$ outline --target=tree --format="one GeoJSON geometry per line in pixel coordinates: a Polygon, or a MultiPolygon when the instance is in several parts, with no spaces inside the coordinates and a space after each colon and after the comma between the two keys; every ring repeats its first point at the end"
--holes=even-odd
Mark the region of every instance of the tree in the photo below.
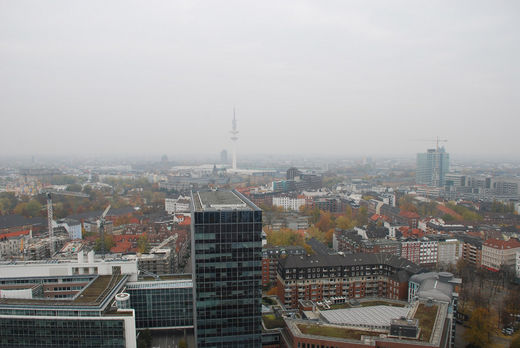
{"type": "Polygon", "coordinates": [[[143,235],[138,238],[138,252],[143,253],[145,253],[149,251],[149,246],[148,239],[146,235],[143,235]]]}
{"type": "Polygon", "coordinates": [[[355,228],[355,223],[351,218],[346,215],[342,215],[336,219],[336,226],[341,229],[344,230],[348,230],[353,228],[354,226],[355,228]]]}
{"type": "Polygon", "coordinates": [[[325,235],[325,242],[329,245],[327,246],[332,247],[334,231],[334,229],[332,228],[327,231],[325,235]]]}
{"type": "Polygon", "coordinates": [[[0,195],[0,214],[2,215],[6,215],[11,213],[18,203],[18,199],[13,192],[1,192],[0,195]]]}
{"type": "Polygon", "coordinates": [[[489,310],[482,307],[477,307],[472,313],[470,319],[468,323],[470,327],[464,332],[464,337],[468,343],[475,347],[488,347],[491,342],[491,337],[493,330],[491,323],[489,310]]]}
{"type": "Polygon", "coordinates": [[[305,242],[302,234],[301,234],[296,231],[287,228],[283,228],[278,231],[267,229],[264,230],[267,236],[267,244],[274,246],[281,246],[294,245],[305,246],[305,242]]]}
{"type": "Polygon", "coordinates": [[[68,185],[66,188],[67,191],[77,192],[81,192],[82,190],[82,186],[79,184],[70,184],[72,185],[68,185]]]}
{"type": "Polygon", "coordinates": [[[25,208],[25,213],[23,214],[30,217],[34,217],[40,215],[42,207],[42,206],[37,200],[33,199],[32,200],[28,202],[25,208]]]}
{"type": "Polygon", "coordinates": [[[179,341],[178,348],[186,348],[188,347],[185,339],[182,339],[179,341]]]}
{"type": "Polygon", "coordinates": [[[14,214],[20,215],[24,215],[25,210],[27,203],[25,202],[20,202],[22,203],[18,203],[13,210],[14,214]]]}
{"type": "Polygon", "coordinates": [[[359,225],[364,225],[367,223],[368,219],[368,214],[367,207],[365,206],[361,206],[358,210],[357,214],[356,215],[356,224],[359,225]]]}
{"type": "Polygon", "coordinates": [[[310,215],[311,215],[310,220],[311,223],[317,223],[320,218],[321,213],[318,207],[315,207],[312,211],[310,215]]]}
{"type": "Polygon", "coordinates": [[[96,253],[98,253],[102,251],[102,246],[104,245],[104,252],[109,252],[111,248],[115,245],[112,235],[105,235],[104,238],[104,244],[102,242],[100,237],[96,239],[94,249],[96,253]]]}
{"type": "Polygon", "coordinates": [[[400,209],[406,211],[417,212],[417,208],[414,204],[414,200],[412,196],[408,195],[405,195],[398,200],[398,205],[400,209]]]}
{"type": "Polygon", "coordinates": [[[42,206],[37,200],[33,199],[27,203],[26,202],[22,202],[16,205],[16,206],[13,211],[14,213],[19,215],[23,215],[27,217],[34,217],[40,215],[41,210],[42,206]]]}
{"type": "Polygon", "coordinates": [[[320,217],[318,223],[317,221],[316,226],[320,231],[325,232],[334,227],[334,224],[331,218],[331,213],[329,212],[321,211],[320,217]]]}

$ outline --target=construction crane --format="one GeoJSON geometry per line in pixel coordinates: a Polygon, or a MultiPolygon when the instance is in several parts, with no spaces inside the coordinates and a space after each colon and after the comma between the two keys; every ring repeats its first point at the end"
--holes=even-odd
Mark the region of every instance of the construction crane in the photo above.
{"type": "Polygon", "coordinates": [[[429,142],[431,143],[432,142],[436,143],[436,150],[438,153],[439,149],[439,143],[443,142],[445,143],[449,141],[446,139],[440,139],[438,136],[434,139],[414,139],[411,141],[429,142]]]}
{"type": "Polygon", "coordinates": [[[52,199],[52,195],[57,195],[70,196],[86,198],[90,196],[84,193],[69,191],[45,191],[47,199],[48,226],[49,234],[49,238],[51,258],[52,258],[55,252],[54,240],[54,233],[52,224],[53,220],[53,212],[52,199]]]}
{"type": "Polygon", "coordinates": [[[111,207],[109,204],[100,217],[97,221],[97,223],[98,229],[100,233],[101,243],[101,254],[103,258],[105,254],[105,243],[104,236],[105,218],[106,216],[111,207]]]}
{"type": "Polygon", "coordinates": [[[446,139],[439,139],[438,135],[436,138],[436,149],[438,153],[439,149],[439,142],[443,142],[445,143],[449,141],[446,139]]]}

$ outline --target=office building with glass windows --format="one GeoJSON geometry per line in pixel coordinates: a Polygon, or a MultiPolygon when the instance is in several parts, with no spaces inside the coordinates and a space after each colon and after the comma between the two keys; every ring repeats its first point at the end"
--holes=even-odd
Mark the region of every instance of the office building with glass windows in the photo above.
{"type": "MultiPolygon", "coordinates": [[[[171,279],[147,281],[127,282],[125,292],[129,294],[130,304],[130,308],[135,309],[136,325],[136,329],[176,329],[193,328],[193,288],[191,274],[189,279],[171,279]]],[[[168,277],[164,275],[163,279],[168,277]]]]}
{"type": "Polygon", "coordinates": [[[449,170],[449,154],[445,151],[444,147],[433,149],[428,149],[426,153],[417,153],[416,172],[416,185],[423,185],[435,187],[441,187],[445,185],[445,177],[449,170]]]}
{"type": "Polygon", "coordinates": [[[136,334],[134,309],[114,307],[114,296],[122,290],[129,276],[116,272],[111,275],[98,275],[92,274],[65,276],[12,278],[0,278],[0,347],[37,347],[46,348],[75,347],[136,348],[136,334]]]}
{"type": "Polygon", "coordinates": [[[194,324],[197,347],[262,347],[261,303],[262,249],[261,243],[262,223],[262,211],[237,191],[210,191],[192,193],[192,256],[194,296],[194,324]]]}

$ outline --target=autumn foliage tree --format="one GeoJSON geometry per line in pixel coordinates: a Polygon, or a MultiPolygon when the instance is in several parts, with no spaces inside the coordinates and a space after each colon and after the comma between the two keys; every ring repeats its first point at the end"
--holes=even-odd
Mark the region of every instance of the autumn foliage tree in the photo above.
{"type": "Polygon", "coordinates": [[[477,307],[472,313],[470,319],[468,323],[470,327],[464,332],[464,337],[469,344],[473,347],[482,347],[480,348],[488,347],[491,342],[491,337],[493,330],[491,322],[491,315],[489,310],[482,307],[477,307]]]}
{"type": "Polygon", "coordinates": [[[267,237],[267,242],[269,245],[276,246],[299,245],[304,247],[305,243],[303,235],[293,230],[287,228],[283,228],[277,231],[270,229],[265,229],[267,237]]]}

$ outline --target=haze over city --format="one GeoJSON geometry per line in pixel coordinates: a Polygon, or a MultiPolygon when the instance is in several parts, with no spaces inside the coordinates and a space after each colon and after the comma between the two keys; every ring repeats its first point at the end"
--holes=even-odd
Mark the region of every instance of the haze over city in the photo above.
{"type": "Polygon", "coordinates": [[[520,348],[520,46],[520,1],[305,0],[266,1],[0,0],[0,348],[50,347],[55,348],[357,348],[361,347],[520,348]]]}
{"type": "Polygon", "coordinates": [[[231,149],[230,133],[233,110],[236,106],[239,135],[239,154],[388,155],[406,155],[413,159],[416,153],[433,146],[436,135],[449,140],[446,146],[453,156],[472,156],[518,158],[520,117],[519,81],[520,77],[520,4],[515,1],[493,2],[481,1],[431,2],[400,1],[358,2],[263,1],[254,3],[235,1],[218,2],[52,1],[1,1],[0,7],[0,87],[1,155],[59,155],[118,154],[146,156],[152,154],[217,154],[222,149],[231,149]]]}

